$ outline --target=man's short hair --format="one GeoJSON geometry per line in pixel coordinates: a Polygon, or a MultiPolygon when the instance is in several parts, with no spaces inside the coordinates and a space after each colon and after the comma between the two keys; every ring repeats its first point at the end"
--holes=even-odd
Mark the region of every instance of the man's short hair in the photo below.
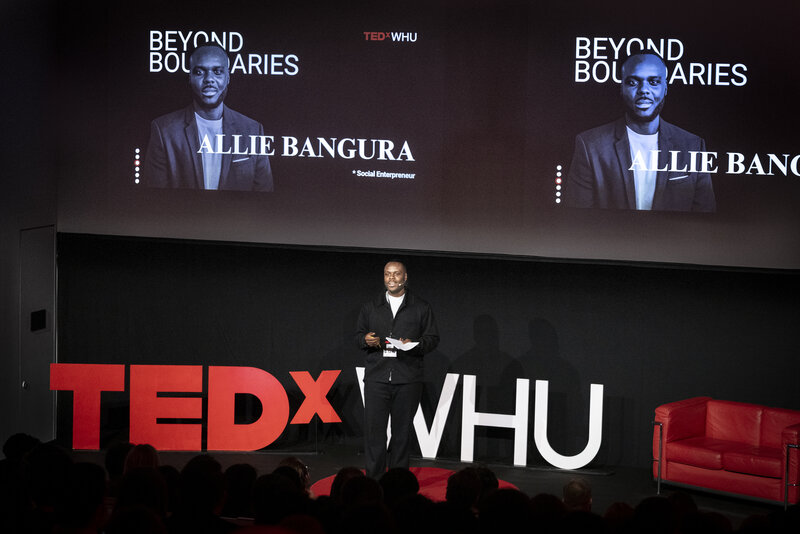
{"type": "Polygon", "coordinates": [[[399,259],[393,258],[386,261],[387,262],[383,265],[387,265],[391,263],[394,263],[402,265],[405,270],[406,268],[406,262],[399,259]]]}
{"type": "Polygon", "coordinates": [[[188,57],[190,62],[192,57],[199,49],[208,47],[220,49],[227,59],[227,67],[230,68],[230,58],[225,48],[218,43],[214,41],[206,41],[196,45],[189,53],[188,57]]]}
{"type": "Polygon", "coordinates": [[[661,63],[664,69],[667,74],[669,73],[668,68],[664,59],[657,53],[653,51],[649,50],[644,50],[639,52],[631,54],[624,58],[621,64],[620,69],[620,73],[628,62],[628,61],[635,57],[640,56],[653,56],[657,58],[661,63]]]}

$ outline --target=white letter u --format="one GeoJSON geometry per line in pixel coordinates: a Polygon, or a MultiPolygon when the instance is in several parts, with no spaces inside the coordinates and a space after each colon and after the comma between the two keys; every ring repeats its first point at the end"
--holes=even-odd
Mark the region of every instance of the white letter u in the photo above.
{"type": "Polygon", "coordinates": [[[544,459],[553,466],[563,469],[578,469],[588,464],[597,454],[601,445],[602,435],[603,384],[590,384],[590,397],[589,436],[587,445],[581,453],[573,456],[564,456],[554,451],[547,440],[547,421],[549,382],[542,380],[536,380],[534,423],[534,438],[536,446],[544,459]]]}

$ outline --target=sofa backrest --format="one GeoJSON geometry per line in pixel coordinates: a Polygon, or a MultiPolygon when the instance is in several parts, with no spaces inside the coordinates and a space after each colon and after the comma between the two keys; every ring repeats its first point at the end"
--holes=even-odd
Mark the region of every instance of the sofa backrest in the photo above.
{"type": "MultiPolygon", "coordinates": [[[[709,400],[707,404],[706,421],[706,437],[723,440],[735,441],[755,446],[760,446],[763,414],[765,407],[759,405],[721,400],[709,400]]],[[[778,432],[778,439],[780,442],[780,432],[778,432]]]]}
{"type": "Polygon", "coordinates": [[[781,440],[782,432],[786,427],[800,423],[800,411],[776,408],[764,408],[762,419],[760,444],[763,446],[780,448],[782,445],[781,440]]]}

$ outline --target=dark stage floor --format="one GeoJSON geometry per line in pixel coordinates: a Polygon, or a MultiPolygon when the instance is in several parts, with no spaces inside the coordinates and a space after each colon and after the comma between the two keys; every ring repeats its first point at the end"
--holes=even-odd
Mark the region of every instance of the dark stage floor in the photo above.
{"type": "MultiPolygon", "coordinates": [[[[614,502],[625,502],[634,506],[644,498],[656,495],[656,485],[646,468],[600,466],[574,471],[543,467],[516,467],[506,464],[486,462],[482,463],[494,471],[498,478],[511,483],[530,496],[542,493],[549,493],[560,496],[563,485],[570,479],[578,476],[587,480],[593,488],[593,511],[602,514],[614,502]]],[[[296,456],[304,460],[309,467],[313,482],[334,474],[341,468],[347,466],[363,467],[363,459],[356,447],[338,445],[328,447],[321,453],[299,453],[290,451],[220,452],[210,452],[225,468],[236,463],[248,463],[254,466],[260,474],[270,473],[286,456],[296,456]]],[[[717,512],[728,517],[736,529],[744,518],[756,514],[764,514],[781,509],[781,505],[775,505],[662,485],[662,495],[680,490],[690,494],[701,510],[717,512]]],[[[159,452],[160,462],[180,469],[197,452],[159,452]]],[[[411,466],[426,467],[436,467],[457,470],[470,464],[449,460],[429,460],[421,458],[412,458],[411,466]]],[[[73,458],[77,461],[89,461],[103,466],[105,451],[73,451],[73,458]]]]}

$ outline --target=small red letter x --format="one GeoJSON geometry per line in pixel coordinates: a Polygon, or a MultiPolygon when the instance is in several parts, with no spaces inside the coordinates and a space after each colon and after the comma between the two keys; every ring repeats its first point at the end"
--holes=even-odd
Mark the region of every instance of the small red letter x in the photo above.
{"type": "Polygon", "coordinates": [[[316,382],[307,371],[289,372],[306,397],[292,420],[289,424],[308,424],[315,414],[319,414],[321,420],[325,423],[337,423],[342,421],[328,401],[326,396],[340,373],[340,370],[322,371],[316,382]]]}

